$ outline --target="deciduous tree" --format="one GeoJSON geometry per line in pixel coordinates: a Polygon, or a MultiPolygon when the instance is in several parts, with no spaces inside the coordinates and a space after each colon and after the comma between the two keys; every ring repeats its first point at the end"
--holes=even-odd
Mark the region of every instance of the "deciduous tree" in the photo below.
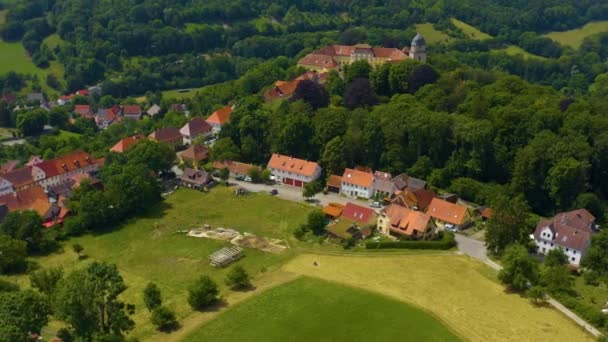
{"type": "Polygon", "coordinates": [[[498,276],[502,283],[508,286],[511,290],[518,291],[523,291],[527,289],[529,285],[537,284],[539,271],[538,262],[530,257],[527,250],[523,245],[515,244],[507,248],[502,259],[503,263],[503,269],[500,271],[498,276]]]}
{"type": "Polygon", "coordinates": [[[215,303],[219,298],[219,291],[217,285],[210,277],[206,276],[200,276],[195,282],[188,290],[188,302],[194,310],[202,310],[215,303]]]}
{"type": "Polygon", "coordinates": [[[144,290],[143,295],[144,302],[146,307],[148,311],[152,311],[162,305],[162,298],[160,290],[156,284],[150,281],[144,290]]]}

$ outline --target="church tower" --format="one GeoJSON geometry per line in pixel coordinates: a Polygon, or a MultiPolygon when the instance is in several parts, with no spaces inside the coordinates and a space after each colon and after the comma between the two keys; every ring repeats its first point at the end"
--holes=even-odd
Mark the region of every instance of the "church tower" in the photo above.
{"type": "Polygon", "coordinates": [[[426,52],[426,43],[424,37],[418,32],[412,41],[409,53],[410,58],[425,63],[427,55],[426,52]]]}

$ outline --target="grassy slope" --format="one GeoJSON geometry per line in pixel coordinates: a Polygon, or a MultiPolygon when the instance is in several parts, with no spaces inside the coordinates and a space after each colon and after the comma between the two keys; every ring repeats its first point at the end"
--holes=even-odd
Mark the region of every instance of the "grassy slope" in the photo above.
{"type": "Polygon", "coordinates": [[[457,341],[458,337],[427,313],[411,306],[367,291],[310,278],[302,278],[269,290],[254,298],[230,309],[184,340],[187,341],[368,341],[457,341]]]}
{"type": "Polygon", "coordinates": [[[427,44],[433,44],[437,43],[446,42],[451,38],[448,35],[441,31],[435,29],[431,23],[425,23],[421,24],[416,24],[415,26],[417,31],[425,37],[427,44]]]}
{"type": "Polygon", "coordinates": [[[6,20],[6,16],[8,12],[8,10],[0,10],[0,25],[3,25],[4,24],[6,20]]]}
{"type": "MultiPolygon", "coordinates": [[[[228,269],[217,270],[208,265],[207,256],[229,243],[188,237],[175,231],[201,226],[206,223],[279,238],[285,237],[290,229],[304,221],[309,209],[299,204],[283,201],[266,194],[253,194],[237,198],[226,187],[218,186],[209,193],[204,193],[182,189],[167,198],[165,202],[146,217],[132,220],[120,228],[104,234],[88,235],[70,240],[64,252],[35,260],[43,267],[61,266],[68,271],[93,260],[99,260],[116,263],[129,288],[123,295],[124,300],[136,305],[137,311],[134,319],[137,325],[133,335],[144,340],[154,332],[149,322],[149,315],[143,307],[141,292],[149,281],[155,281],[162,290],[165,303],[176,311],[180,321],[193,314],[186,301],[187,287],[200,275],[207,274],[216,280],[224,292],[223,279],[228,269]],[[87,261],[79,262],[70,247],[73,243],[80,243],[89,257],[87,261]]],[[[247,248],[245,258],[237,262],[254,275],[285,261],[293,255],[293,250],[280,255],[273,255],[247,248]]],[[[29,282],[26,276],[7,278],[25,285],[29,282]]]]}
{"type": "Polygon", "coordinates": [[[608,32],[608,21],[598,21],[589,23],[580,28],[567,31],[557,32],[551,32],[545,35],[547,37],[560,43],[561,44],[573,47],[574,48],[578,48],[586,37],[599,33],[604,32],[608,32]]]}
{"type": "Polygon", "coordinates": [[[414,304],[431,312],[460,335],[470,340],[483,341],[510,341],[517,340],[540,341],[579,341],[592,340],[580,328],[557,312],[548,308],[538,308],[531,305],[526,299],[514,294],[505,293],[504,287],[496,281],[496,275],[481,263],[463,256],[428,255],[361,257],[353,257],[304,254],[292,260],[283,268],[287,271],[337,282],[381,293],[393,298],[414,304]],[[313,266],[313,261],[317,261],[320,266],[313,266]]]}

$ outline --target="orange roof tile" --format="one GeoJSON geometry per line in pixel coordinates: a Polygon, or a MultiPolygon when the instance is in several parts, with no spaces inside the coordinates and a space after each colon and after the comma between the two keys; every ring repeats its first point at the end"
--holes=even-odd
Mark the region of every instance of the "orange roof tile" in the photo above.
{"type": "Polygon", "coordinates": [[[214,169],[219,170],[225,168],[229,169],[231,173],[245,175],[253,168],[257,168],[261,171],[260,167],[250,164],[233,161],[226,160],[224,161],[215,161],[212,166],[214,169]]]}
{"type": "Polygon", "coordinates": [[[309,177],[314,175],[318,168],[320,169],[319,165],[315,162],[300,159],[282,155],[274,153],[268,163],[268,168],[270,168],[294,173],[300,175],[309,177]]]}
{"type": "Polygon", "coordinates": [[[47,196],[41,186],[35,186],[19,192],[6,195],[0,197],[0,203],[4,203],[8,207],[9,211],[26,210],[34,210],[41,216],[45,215],[51,206],[47,196]]]}
{"type": "Polygon", "coordinates": [[[226,106],[213,112],[206,120],[208,123],[213,124],[223,125],[227,123],[230,119],[230,115],[233,110],[231,106],[226,106]]]}
{"type": "Polygon", "coordinates": [[[412,235],[416,231],[423,233],[426,231],[430,220],[430,216],[421,212],[411,210],[405,207],[394,204],[392,204],[382,209],[382,214],[386,215],[389,219],[390,225],[393,230],[406,235],[412,235]]]}
{"type": "Polygon", "coordinates": [[[343,211],[345,206],[341,204],[337,203],[329,203],[328,205],[323,208],[323,213],[334,218],[336,218],[340,217],[343,211]]]}
{"type": "Polygon", "coordinates": [[[342,177],[342,182],[344,182],[360,186],[367,188],[371,187],[373,183],[373,174],[357,170],[350,169],[346,168],[342,177]]]}
{"type": "Polygon", "coordinates": [[[463,224],[466,217],[467,211],[467,207],[457,204],[451,203],[441,199],[437,198],[433,198],[426,212],[430,216],[439,220],[456,225],[463,224]]]}
{"type": "Polygon", "coordinates": [[[340,188],[341,187],[342,177],[337,175],[331,175],[325,185],[336,188],[340,188]]]}
{"type": "Polygon", "coordinates": [[[141,140],[142,136],[140,135],[134,135],[136,136],[127,137],[120,140],[110,149],[111,152],[122,153],[129,149],[132,146],[140,140],[141,140]]]}

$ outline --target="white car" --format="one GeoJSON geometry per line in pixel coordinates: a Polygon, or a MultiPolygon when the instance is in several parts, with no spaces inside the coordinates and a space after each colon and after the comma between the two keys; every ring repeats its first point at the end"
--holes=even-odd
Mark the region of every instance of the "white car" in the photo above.
{"type": "Polygon", "coordinates": [[[445,227],[445,229],[449,231],[454,233],[458,232],[458,228],[456,227],[452,224],[446,224],[445,227]]]}
{"type": "Polygon", "coordinates": [[[252,178],[249,176],[245,176],[243,180],[246,182],[252,182],[252,178]]]}
{"type": "Polygon", "coordinates": [[[382,206],[380,202],[376,201],[373,202],[369,205],[374,208],[381,208],[381,206],[382,206]]]}

